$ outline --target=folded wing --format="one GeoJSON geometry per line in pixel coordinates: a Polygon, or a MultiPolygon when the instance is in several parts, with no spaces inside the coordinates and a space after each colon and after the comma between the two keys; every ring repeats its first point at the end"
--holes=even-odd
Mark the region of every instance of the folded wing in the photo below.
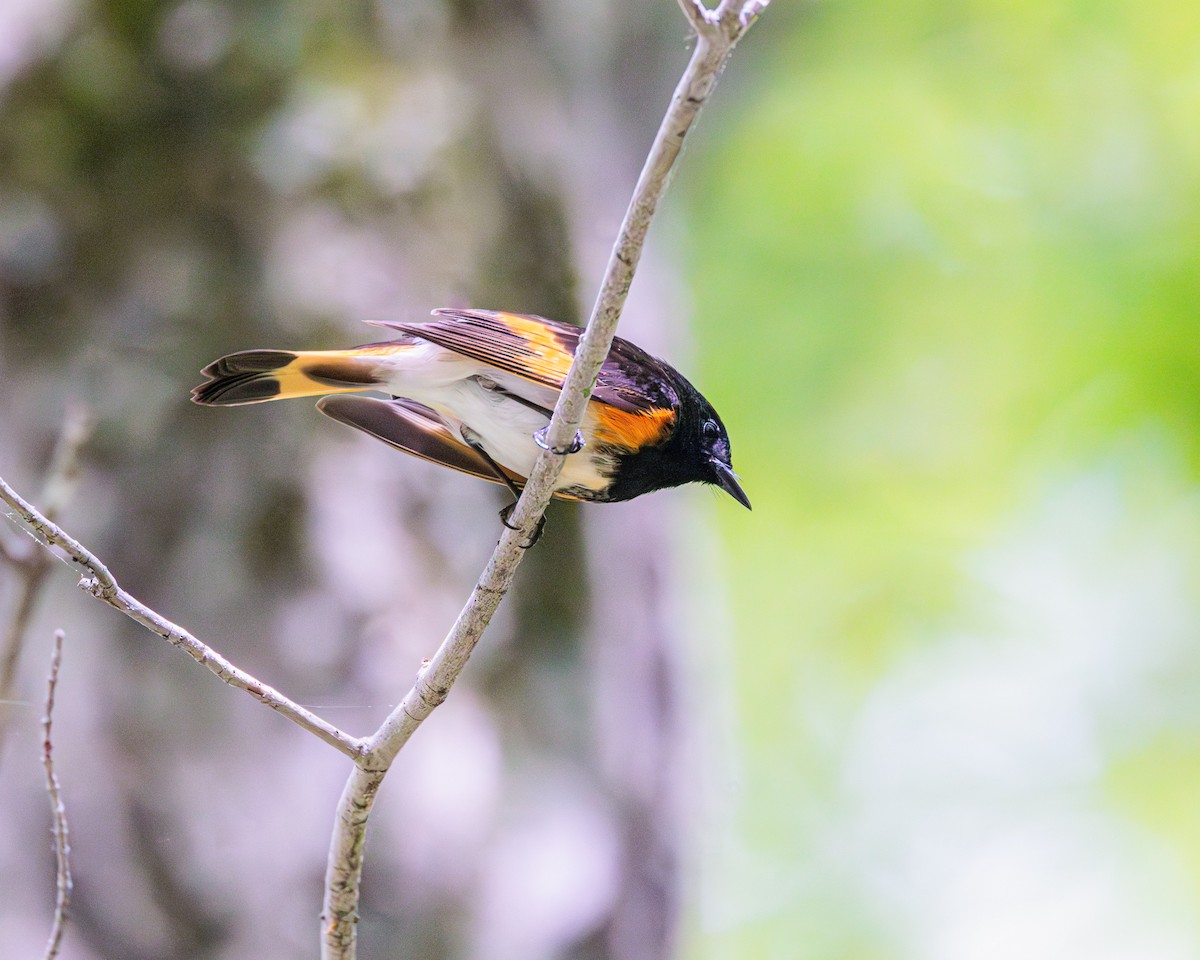
{"type": "MultiPolygon", "coordinates": [[[[434,311],[435,320],[422,323],[377,323],[431,342],[495,368],[560,391],[583,333],[581,328],[532,315],[480,310],[441,309],[434,311]]],[[[617,337],[603,366],[592,398],[597,401],[632,413],[673,406],[678,400],[671,386],[671,368],[628,342],[617,337]]]]}
{"type": "MultiPolygon", "coordinates": [[[[452,433],[431,410],[417,403],[402,399],[385,400],[362,396],[335,395],[322,398],[316,406],[325,416],[363,431],[402,451],[430,462],[440,464],[494,483],[502,482],[493,469],[477,452],[452,433]]],[[[504,469],[505,474],[518,486],[523,485],[525,478],[504,469]]]]}

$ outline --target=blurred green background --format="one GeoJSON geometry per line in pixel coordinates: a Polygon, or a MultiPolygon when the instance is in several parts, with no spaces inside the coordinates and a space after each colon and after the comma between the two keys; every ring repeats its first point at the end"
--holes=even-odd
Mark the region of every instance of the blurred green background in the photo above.
{"type": "MultiPolygon", "coordinates": [[[[684,155],[637,280],[621,333],[678,362],[722,412],[754,513],[706,491],[677,491],[614,508],[561,509],[461,686],[401,759],[373,821],[362,931],[364,957],[947,960],[1200,958],[1200,378],[1200,11],[1191,3],[776,3],[740,47],[684,155]]],[[[183,401],[200,365],[231,349],[363,342],[362,320],[466,302],[581,319],[650,136],[686,57],[684,22],[673,4],[532,2],[31,2],[8,0],[0,9],[0,472],[32,491],[69,393],[96,408],[100,421],[70,528],[93,543],[127,585],[251,669],[360,734],[377,724],[448,623],[490,549],[497,498],[338,433],[301,405],[199,413],[183,401]]],[[[345,770],[331,757],[57,582],[34,627],[0,772],[0,798],[13,824],[0,843],[0,881],[25,897],[0,916],[15,943],[39,948],[52,897],[36,757],[37,692],[49,628],[68,626],[60,772],[78,820],[79,914],[65,957],[312,957],[327,822],[345,770]]]]}
{"type": "Polygon", "coordinates": [[[685,250],[704,376],[736,433],[735,459],[756,502],[753,519],[719,511],[723,568],[730,586],[732,714],[743,753],[727,803],[735,827],[710,839],[690,946],[701,957],[1194,957],[1200,955],[1200,644],[1200,505],[1196,484],[1200,446],[1200,11],[1189,3],[913,3],[777,7],[743,49],[682,181],[688,208],[685,250]]]}

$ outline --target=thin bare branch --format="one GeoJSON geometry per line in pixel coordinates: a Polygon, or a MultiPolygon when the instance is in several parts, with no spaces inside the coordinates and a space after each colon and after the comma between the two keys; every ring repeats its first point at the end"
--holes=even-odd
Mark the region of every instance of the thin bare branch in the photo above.
{"type": "MultiPolygon", "coordinates": [[[[11,613],[5,626],[0,646],[0,701],[6,701],[12,698],[18,664],[29,622],[44,584],[49,563],[43,552],[39,551],[23,559],[17,568],[19,572],[19,582],[11,613]]],[[[5,713],[0,712],[0,743],[2,743],[7,726],[5,713]]]]}
{"type": "Polygon", "coordinates": [[[339,729],[236,666],[181,627],[170,621],[122,589],[106,566],[89,550],[48,519],[0,478],[0,500],[8,505],[7,515],[37,538],[43,545],[63,551],[60,557],[81,575],[79,587],[184,651],[226,683],[246,692],[259,701],[353,759],[359,760],[364,751],[364,743],[339,729]]]}
{"type": "Polygon", "coordinates": [[[46,778],[46,787],[51,807],[56,859],[56,902],[51,931],[44,954],[45,960],[53,960],[58,956],[66,926],[73,884],[69,858],[69,835],[65,809],[53,760],[52,718],[59,672],[61,664],[64,634],[59,628],[54,634],[54,645],[48,677],[43,720],[43,741],[42,760],[46,778]]]}
{"type": "Polygon", "coordinates": [[[353,958],[355,954],[361,879],[364,860],[366,827],[377,794],[388,769],[369,770],[357,765],[350,774],[338,803],[327,863],[326,889],[322,916],[322,958],[353,958]]]}
{"type": "MultiPolygon", "coordinates": [[[[446,697],[512,582],[527,545],[547,507],[564,458],[550,451],[570,447],[611,342],[653,217],[685,137],[714,88],[734,45],[766,5],[765,0],[724,0],[715,12],[695,0],[678,0],[697,37],[696,48],[673,97],[648,156],[612,252],[601,287],[547,431],[547,451],[539,457],[512,516],[513,528],[506,530],[451,631],[401,703],[370,738],[355,739],[238,668],[196,638],[125,592],[98,557],[55,524],[50,508],[41,513],[0,478],[0,500],[10,507],[5,513],[53,555],[77,570],[81,588],[185,651],[228,684],[240,688],[356,761],[339,803],[329,855],[323,929],[322,957],[352,960],[356,949],[355,935],[366,825],[379,787],[394,758],[420,724],[446,697]]],[[[69,491],[73,471],[63,470],[63,492],[48,489],[48,504],[57,509],[69,491]]]]}
{"type": "MultiPolygon", "coordinates": [[[[20,578],[11,614],[0,638],[0,749],[6,737],[11,713],[7,703],[13,699],[17,670],[29,623],[44,585],[50,562],[46,552],[35,548],[24,554],[19,554],[9,548],[6,541],[0,540],[0,552],[18,573],[20,578]]],[[[46,475],[43,491],[46,517],[54,521],[72,498],[81,463],[81,452],[92,432],[92,419],[88,410],[81,405],[72,403],[67,406],[64,419],[46,475]]]]}
{"type": "Polygon", "coordinates": [[[46,476],[41,498],[45,515],[52,521],[57,521],[61,512],[73,499],[81,466],[81,451],[93,433],[94,421],[89,410],[81,404],[69,403],[65,409],[63,423],[46,476]]]}
{"type": "MultiPolygon", "coordinates": [[[[747,4],[725,2],[715,13],[692,0],[678,0],[698,36],[696,47],[671,101],[649,153],[609,259],[601,288],[557,403],[546,436],[548,450],[539,457],[510,519],[514,529],[506,530],[454,626],[402,702],[366,742],[366,750],[346,784],[338,806],[327,869],[322,952],[323,960],[353,960],[356,952],[356,926],[366,826],[377,790],[394,758],[420,724],[445,698],[510,586],[529,542],[550,500],[564,457],[551,451],[571,446],[601,367],[609,351],[648,230],[688,131],[716,84],[733,47],[755,18],[742,16],[747,4]]],[[[754,0],[755,15],[766,4],[754,0]]]]}

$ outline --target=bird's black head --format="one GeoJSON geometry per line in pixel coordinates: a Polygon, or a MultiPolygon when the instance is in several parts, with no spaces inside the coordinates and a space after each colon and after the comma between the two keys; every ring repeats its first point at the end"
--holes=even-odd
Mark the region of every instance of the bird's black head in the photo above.
{"type": "Polygon", "coordinates": [[[643,446],[634,453],[621,455],[609,493],[610,500],[626,500],[655,490],[696,482],[719,486],[749,510],[751,505],[732,468],[730,441],[723,423],[709,402],[679,373],[660,361],[657,370],[658,382],[669,391],[671,406],[675,415],[674,427],[662,442],[643,446]]]}
{"type": "MultiPolygon", "coordinates": [[[[693,405],[694,413],[690,415],[681,410],[681,419],[695,419],[695,423],[691,425],[691,436],[686,442],[686,450],[700,481],[719,486],[747,509],[751,509],[750,500],[742,489],[732,468],[730,439],[722,421],[710,404],[697,391],[693,405]]],[[[688,428],[681,422],[681,432],[688,428]]]]}

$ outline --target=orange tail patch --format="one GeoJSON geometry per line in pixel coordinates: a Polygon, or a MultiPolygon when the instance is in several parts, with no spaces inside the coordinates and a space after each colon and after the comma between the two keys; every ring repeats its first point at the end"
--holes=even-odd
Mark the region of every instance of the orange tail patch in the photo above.
{"type": "Polygon", "coordinates": [[[239,405],[281,399],[362,391],[377,386],[377,356],[358,350],[297,352],[266,350],[257,350],[233,354],[217,360],[202,371],[210,380],[192,389],[193,402],[205,405],[239,405]]]}

